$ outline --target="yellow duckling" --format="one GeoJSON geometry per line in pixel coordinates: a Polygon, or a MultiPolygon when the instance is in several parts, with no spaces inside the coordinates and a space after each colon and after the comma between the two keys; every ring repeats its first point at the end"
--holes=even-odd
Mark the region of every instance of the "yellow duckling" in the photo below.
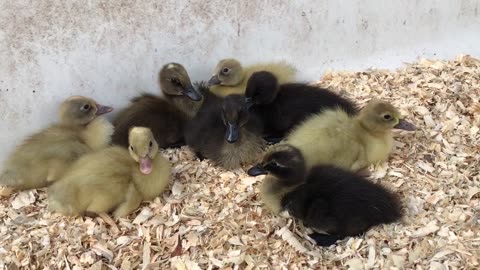
{"type": "Polygon", "coordinates": [[[60,123],[53,125],[31,136],[18,146],[5,163],[4,170],[0,177],[0,184],[21,190],[44,187],[59,179],[72,163],[84,154],[104,148],[108,146],[113,132],[113,126],[104,118],[99,116],[114,110],[110,107],[101,105],[89,98],[81,96],[72,96],[63,102],[60,109],[60,123]]]}
{"type": "Polygon", "coordinates": [[[297,72],[295,67],[283,61],[255,64],[244,68],[237,59],[221,59],[215,68],[213,74],[208,83],[211,92],[219,96],[225,96],[233,94],[244,94],[247,83],[248,80],[253,73],[259,71],[267,71],[273,74],[278,79],[278,83],[282,84],[295,81],[296,72],[297,72]]]}
{"type": "Polygon", "coordinates": [[[293,130],[287,137],[284,143],[289,144],[299,149],[305,157],[307,169],[319,164],[326,165],[334,165],[341,168],[353,171],[358,171],[364,169],[370,165],[386,160],[391,152],[393,147],[392,129],[401,129],[411,131],[415,130],[415,126],[403,119],[398,110],[388,103],[380,100],[372,100],[355,116],[350,115],[341,109],[330,109],[309,118],[293,130]]]}
{"type": "Polygon", "coordinates": [[[143,200],[150,200],[161,194],[169,183],[171,172],[171,165],[158,151],[159,147],[150,129],[142,127],[133,127],[129,132],[129,145],[128,150],[120,146],[113,146],[84,156],[76,162],[61,180],[57,182],[48,189],[48,200],[50,209],[67,215],[79,215],[91,213],[113,212],[115,217],[125,216],[137,209],[143,200]]]}

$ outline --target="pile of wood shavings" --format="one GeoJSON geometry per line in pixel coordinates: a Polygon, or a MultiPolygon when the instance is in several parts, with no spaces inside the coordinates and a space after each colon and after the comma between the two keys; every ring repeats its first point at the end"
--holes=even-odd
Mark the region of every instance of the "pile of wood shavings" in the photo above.
{"type": "Polygon", "coordinates": [[[334,90],[338,89],[361,104],[372,98],[380,98],[391,102],[419,128],[416,132],[395,132],[396,149],[388,162],[372,168],[372,180],[384,184],[402,195],[407,214],[402,223],[375,227],[361,237],[348,238],[329,248],[317,248],[306,239],[304,230],[290,219],[274,217],[263,207],[257,192],[262,177],[253,178],[246,175],[245,168],[233,171],[225,171],[206,161],[198,161],[187,147],[162,152],[174,163],[173,180],[169,190],[163,196],[141,206],[139,210],[127,218],[115,220],[105,214],[95,218],[65,217],[46,210],[46,194],[44,190],[16,193],[0,188],[0,268],[53,269],[271,269],[372,269],[474,269],[480,267],[480,131],[480,61],[469,56],[458,56],[454,61],[435,61],[423,60],[394,72],[386,70],[369,70],[362,72],[328,72],[318,84],[334,90]]]}

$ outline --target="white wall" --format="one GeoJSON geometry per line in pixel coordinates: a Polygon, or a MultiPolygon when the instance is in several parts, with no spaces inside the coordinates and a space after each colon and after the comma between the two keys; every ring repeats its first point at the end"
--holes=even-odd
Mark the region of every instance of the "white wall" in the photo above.
{"type": "Polygon", "coordinates": [[[420,57],[451,58],[460,52],[480,56],[480,1],[472,0],[410,0],[396,1],[374,0],[367,1],[355,0],[298,0],[294,1],[268,0],[253,0],[245,1],[223,0],[196,1],[192,0],[95,1],[51,0],[47,1],[1,0],[0,5],[0,141],[0,161],[28,134],[56,120],[57,105],[67,96],[77,94],[91,96],[100,102],[120,108],[126,104],[128,99],[141,91],[157,92],[156,75],[161,65],[169,61],[176,61],[185,65],[194,80],[208,78],[215,63],[221,58],[234,56],[248,63],[260,60],[285,59],[292,62],[300,69],[303,79],[318,79],[326,68],[355,70],[373,66],[391,68],[420,57]]]}

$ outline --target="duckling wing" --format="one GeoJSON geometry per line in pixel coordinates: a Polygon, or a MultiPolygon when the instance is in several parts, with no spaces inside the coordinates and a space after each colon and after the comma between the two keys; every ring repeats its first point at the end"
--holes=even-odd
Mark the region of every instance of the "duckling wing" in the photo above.
{"type": "Polygon", "coordinates": [[[128,132],[130,128],[134,126],[147,127],[151,129],[160,148],[164,148],[182,141],[183,137],[183,126],[186,119],[185,115],[171,104],[161,98],[150,95],[144,95],[135,99],[127,108],[120,112],[114,122],[115,126],[115,130],[112,136],[112,144],[128,147],[128,132]]]}
{"type": "Polygon", "coordinates": [[[0,183],[19,189],[23,189],[40,188],[48,185],[50,181],[58,180],[58,178],[68,166],[81,156],[91,151],[91,150],[82,140],[78,132],[69,128],[59,125],[54,125],[30,137],[17,147],[5,164],[5,170],[0,179],[0,183]]]}
{"type": "Polygon", "coordinates": [[[347,236],[355,236],[364,232],[373,226],[383,223],[388,223],[398,220],[401,216],[401,207],[397,196],[384,188],[352,172],[329,165],[323,165],[312,168],[307,177],[306,182],[284,197],[282,204],[289,212],[293,216],[301,220],[307,226],[318,232],[329,233],[329,237],[319,234],[311,235],[322,244],[328,244],[332,241],[347,236]]]}
{"type": "Polygon", "coordinates": [[[101,212],[107,212],[123,201],[131,179],[131,173],[134,163],[127,150],[119,147],[112,147],[93,153],[85,155],[72,165],[66,174],[48,190],[49,194],[49,199],[52,204],[53,210],[65,213],[65,208],[70,209],[74,209],[72,214],[81,214],[87,211],[98,213],[101,212]]]}
{"type": "Polygon", "coordinates": [[[353,127],[352,119],[342,110],[328,110],[320,114],[315,115],[305,121],[290,133],[285,141],[300,149],[306,160],[308,169],[317,164],[332,164],[349,170],[353,163],[363,156],[364,151],[363,146],[358,140],[353,127]]]}

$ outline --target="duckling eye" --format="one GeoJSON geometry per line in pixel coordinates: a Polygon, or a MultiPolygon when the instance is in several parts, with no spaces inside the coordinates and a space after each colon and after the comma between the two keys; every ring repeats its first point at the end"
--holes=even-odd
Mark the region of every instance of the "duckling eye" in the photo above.
{"type": "Polygon", "coordinates": [[[271,166],[279,168],[283,167],[285,167],[276,161],[273,161],[273,159],[270,163],[271,166]]]}
{"type": "Polygon", "coordinates": [[[149,146],[150,148],[153,147],[153,143],[154,142],[150,141],[149,146]]]}
{"type": "Polygon", "coordinates": [[[82,106],[81,109],[83,111],[88,111],[90,109],[90,105],[88,104],[86,104],[82,106]]]}
{"type": "Polygon", "coordinates": [[[129,149],[134,152],[135,152],[133,146],[131,145],[130,144],[129,149]]]}
{"type": "Polygon", "coordinates": [[[181,85],[180,81],[176,78],[172,78],[171,77],[170,82],[176,85],[181,85]]]}
{"type": "Polygon", "coordinates": [[[224,74],[228,74],[230,71],[230,69],[226,67],[225,66],[222,70],[223,75],[224,74]]]}
{"type": "Polygon", "coordinates": [[[392,118],[392,116],[388,114],[385,114],[384,117],[385,120],[391,120],[392,118]]]}

